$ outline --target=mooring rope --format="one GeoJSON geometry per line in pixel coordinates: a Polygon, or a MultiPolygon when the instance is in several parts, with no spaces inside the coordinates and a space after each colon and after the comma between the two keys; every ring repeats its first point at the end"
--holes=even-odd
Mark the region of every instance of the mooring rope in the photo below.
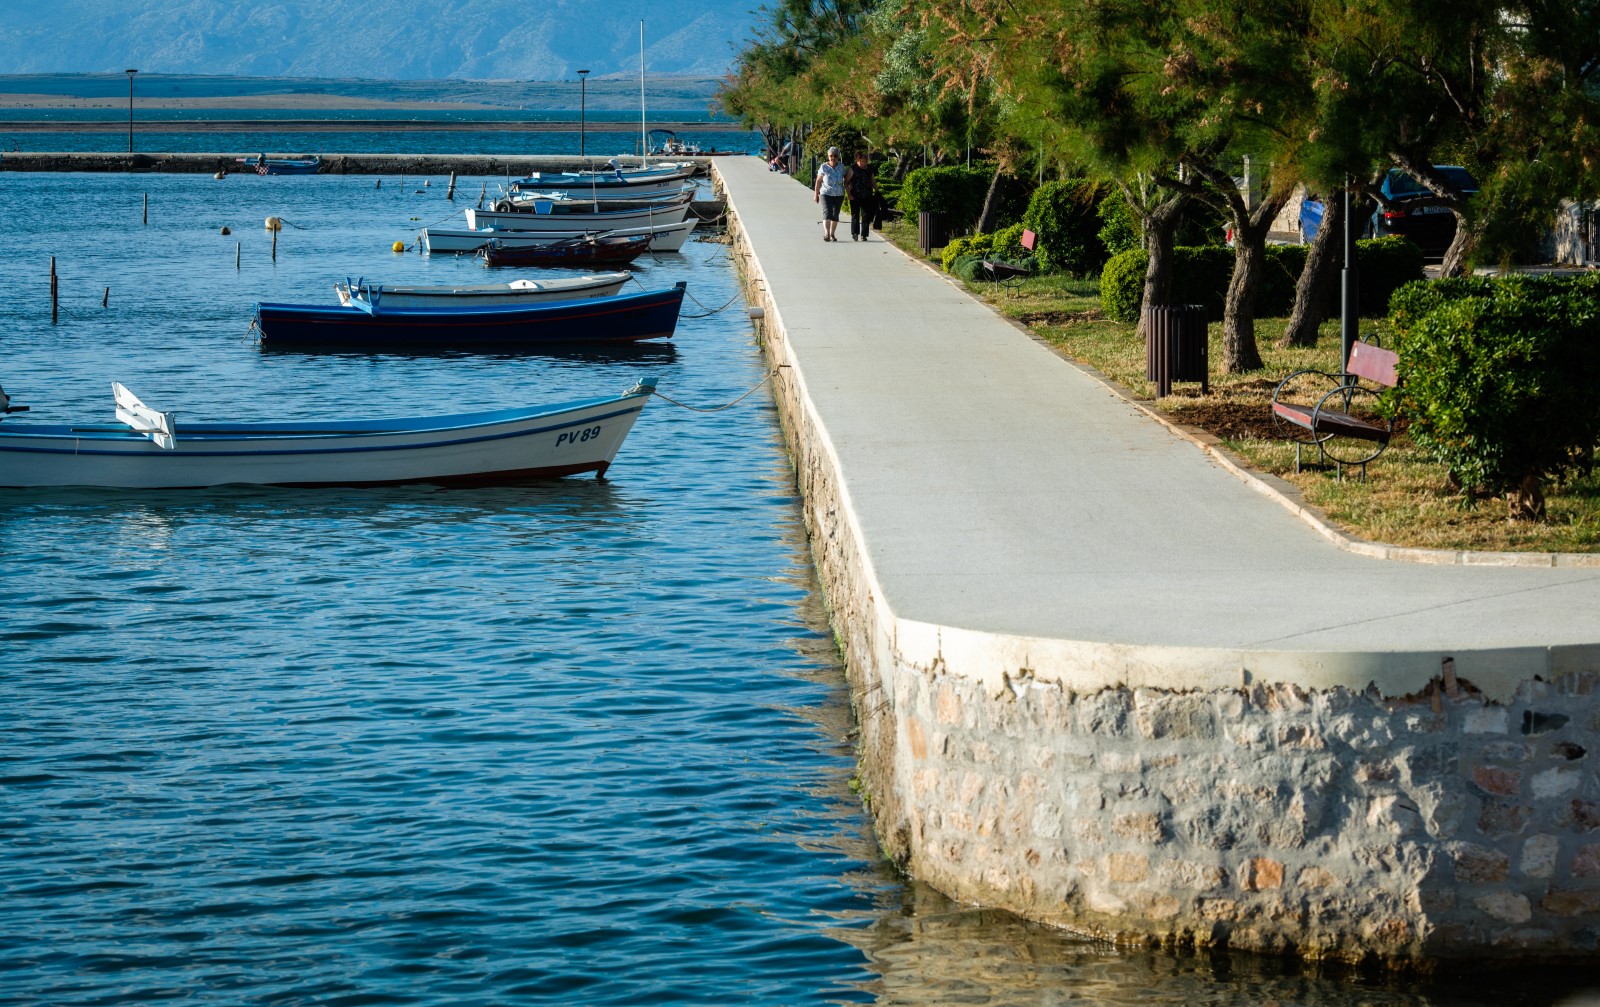
{"type": "Polygon", "coordinates": [[[715,412],[730,408],[758,390],[772,379],[784,365],[770,371],[754,386],[733,400],[725,404],[712,407],[696,407],[671,398],[658,390],[653,390],[653,394],[667,402],[685,409],[696,412],[715,412]]]}

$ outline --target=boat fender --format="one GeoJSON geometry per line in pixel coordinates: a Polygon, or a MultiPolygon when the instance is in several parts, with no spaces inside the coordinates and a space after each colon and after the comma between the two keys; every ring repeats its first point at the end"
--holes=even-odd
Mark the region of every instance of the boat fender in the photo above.
{"type": "Polygon", "coordinates": [[[514,208],[512,202],[508,199],[503,199],[494,203],[493,208],[496,212],[513,212],[514,208]]]}

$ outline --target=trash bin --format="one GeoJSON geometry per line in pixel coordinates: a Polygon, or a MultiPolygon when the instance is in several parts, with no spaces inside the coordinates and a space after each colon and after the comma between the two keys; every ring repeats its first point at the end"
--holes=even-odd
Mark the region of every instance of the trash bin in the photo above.
{"type": "Polygon", "coordinates": [[[1156,383],[1156,396],[1169,395],[1174,381],[1199,381],[1202,386],[1202,393],[1209,393],[1207,313],[1203,305],[1166,305],[1146,308],[1147,354],[1147,379],[1156,383]]]}
{"type": "Polygon", "coordinates": [[[932,211],[919,211],[919,246],[925,255],[930,254],[933,248],[944,246],[947,242],[944,213],[932,211]]]}

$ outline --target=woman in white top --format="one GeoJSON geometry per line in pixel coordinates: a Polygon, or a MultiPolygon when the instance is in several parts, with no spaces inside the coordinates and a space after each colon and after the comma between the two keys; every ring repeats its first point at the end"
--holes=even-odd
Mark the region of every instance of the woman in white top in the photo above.
{"type": "Polygon", "coordinates": [[[824,242],[836,241],[835,235],[845,194],[844,182],[846,167],[841,161],[839,148],[830,146],[827,151],[827,160],[819,165],[814,185],[814,202],[822,202],[824,207],[824,242]]]}

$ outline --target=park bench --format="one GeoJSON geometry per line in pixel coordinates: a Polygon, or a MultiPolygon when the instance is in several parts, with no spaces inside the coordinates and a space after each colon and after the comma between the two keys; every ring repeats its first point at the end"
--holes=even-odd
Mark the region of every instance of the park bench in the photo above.
{"type": "MultiPolygon", "coordinates": [[[[1036,272],[1031,264],[1009,262],[1004,260],[987,258],[982,261],[981,265],[985,275],[991,283],[997,286],[1015,287],[1036,272]]],[[[1031,254],[1035,250],[1036,234],[1030,230],[1023,230],[1020,242],[1024,249],[1031,254]]]]}
{"type": "Polygon", "coordinates": [[[1364,482],[1367,463],[1377,458],[1387,447],[1394,433],[1393,416],[1385,416],[1377,409],[1382,390],[1396,386],[1397,353],[1379,346],[1374,335],[1353,344],[1344,372],[1332,373],[1313,370],[1296,371],[1282,380],[1272,392],[1271,414],[1281,434],[1295,442],[1296,472],[1301,470],[1303,448],[1316,445],[1320,468],[1331,462],[1340,480],[1345,466],[1359,467],[1364,482]]]}

